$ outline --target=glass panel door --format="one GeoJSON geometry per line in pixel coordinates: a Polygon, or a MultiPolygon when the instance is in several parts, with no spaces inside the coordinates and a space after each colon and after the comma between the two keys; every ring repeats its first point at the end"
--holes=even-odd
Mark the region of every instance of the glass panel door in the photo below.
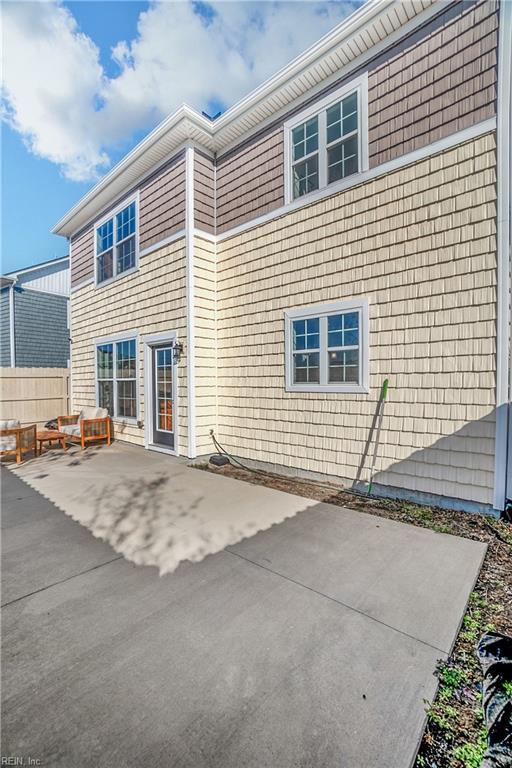
{"type": "Polygon", "coordinates": [[[173,349],[171,345],[153,347],[153,444],[174,448],[174,435],[175,429],[174,422],[175,418],[173,394],[173,349]]]}

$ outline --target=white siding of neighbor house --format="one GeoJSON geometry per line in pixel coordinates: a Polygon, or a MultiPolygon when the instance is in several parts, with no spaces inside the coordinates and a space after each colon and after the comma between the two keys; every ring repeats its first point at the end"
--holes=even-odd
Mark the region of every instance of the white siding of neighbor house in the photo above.
{"type": "MultiPolygon", "coordinates": [[[[31,290],[68,296],[70,292],[70,275],[69,260],[65,260],[67,261],[54,264],[51,263],[29,271],[20,273],[17,277],[16,283],[18,287],[22,287],[31,290]]],[[[17,273],[12,273],[13,277],[17,273]]]]}
{"type": "Polygon", "coordinates": [[[217,357],[218,433],[220,441],[235,455],[278,465],[334,475],[349,481],[367,480],[369,460],[360,468],[383,380],[388,377],[390,381],[375,480],[380,484],[487,504],[492,503],[494,449],[496,277],[495,204],[495,133],[491,133],[256,227],[217,245],[217,357]],[[284,313],[286,309],[365,296],[370,304],[370,395],[285,392],[284,313]]]}

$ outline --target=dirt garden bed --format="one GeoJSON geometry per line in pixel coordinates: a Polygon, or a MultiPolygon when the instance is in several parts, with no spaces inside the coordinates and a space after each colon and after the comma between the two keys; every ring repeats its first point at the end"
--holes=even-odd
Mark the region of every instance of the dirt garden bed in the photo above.
{"type": "Polygon", "coordinates": [[[231,465],[216,468],[209,464],[200,468],[237,479],[402,522],[487,543],[488,549],[478,580],[471,595],[466,613],[452,653],[447,662],[440,663],[438,668],[439,686],[435,700],[425,703],[427,714],[427,725],[414,768],[479,768],[486,746],[486,734],[481,703],[482,696],[481,673],[474,651],[475,644],[483,632],[495,630],[512,635],[512,525],[486,516],[418,505],[403,501],[357,496],[341,490],[337,486],[241,469],[231,465]]]}

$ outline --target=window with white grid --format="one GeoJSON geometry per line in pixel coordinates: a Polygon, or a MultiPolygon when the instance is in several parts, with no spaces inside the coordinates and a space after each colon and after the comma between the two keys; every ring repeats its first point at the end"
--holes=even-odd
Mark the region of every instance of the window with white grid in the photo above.
{"type": "Polygon", "coordinates": [[[356,299],[285,311],[286,385],[287,391],[322,392],[368,392],[368,303],[366,299],[356,299]]]}
{"type": "Polygon", "coordinates": [[[96,263],[96,283],[101,284],[136,268],[137,262],[137,205],[135,199],[118,210],[109,218],[96,226],[95,233],[96,263]]]}
{"type": "Polygon", "coordinates": [[[337,90],[285,123],[286,186],[286,203],[345,179],[367,169],[367,77],[363,76],[337,90]]]}

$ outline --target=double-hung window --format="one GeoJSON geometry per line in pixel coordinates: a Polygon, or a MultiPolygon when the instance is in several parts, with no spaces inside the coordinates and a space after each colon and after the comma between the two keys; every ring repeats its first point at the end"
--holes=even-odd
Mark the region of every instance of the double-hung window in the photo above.
{"type": "Polygon", "coordinates": [[[286,202],[290,202],[311,192],[322,189],[335,182],[339,182],[367,168],[367,77],[362,77],[337,91],[285,123],[285,153],[288,164],[286,172],[286,202]]]}
{"type": "Polygon", "coordinates": [[[321,392],[368,392],[368,304],[366,298],[285,311],[286,371],[286,391],[321,392]]]}
{"type": "Polygon", "coordinates": [[[106,408],[111,417],[137,419],[137,344],[135,338],[111,341],[96,344],[97,398],[98,407],[106,408]]]}
{"type": "Polygon", "coordinates": [[[135,268],[137,261],[137,205],[135,199],[116,212],[109,218],[96,227],[95,233],[96,239],[96,283],[101,284],[135,268]]]}

